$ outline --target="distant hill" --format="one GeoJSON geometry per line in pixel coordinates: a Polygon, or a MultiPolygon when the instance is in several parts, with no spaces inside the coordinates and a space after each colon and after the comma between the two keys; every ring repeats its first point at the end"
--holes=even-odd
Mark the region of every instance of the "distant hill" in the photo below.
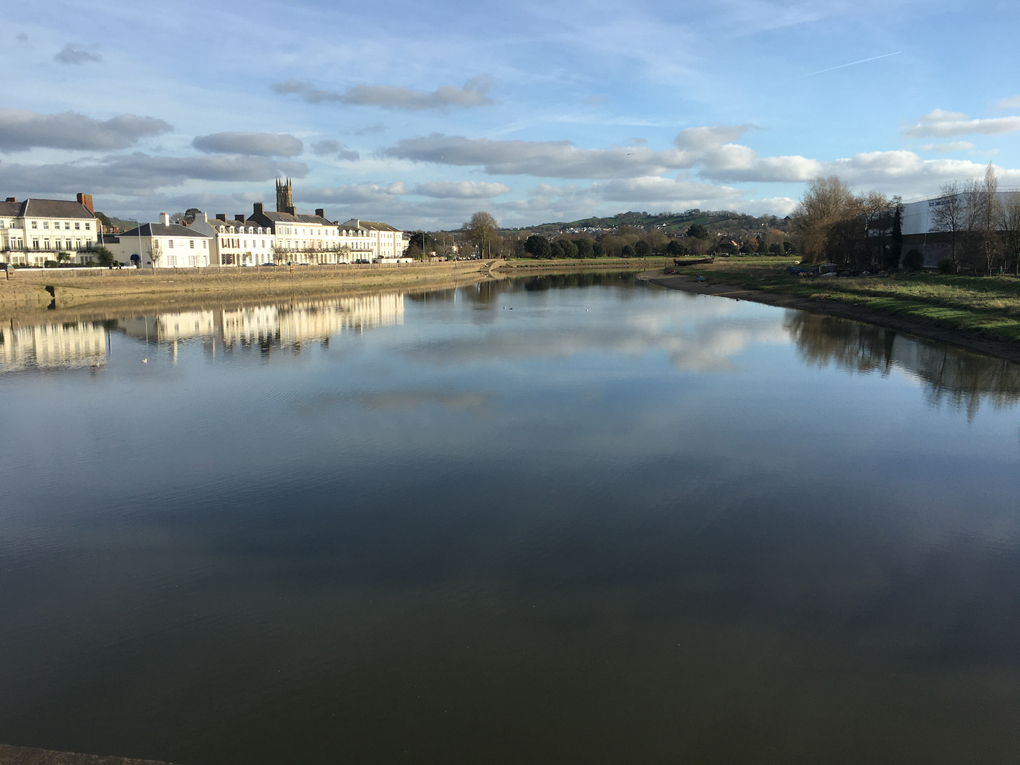
{"type": "Polygon", "coordinates": [[[732,211],[703,211],[699,209],[693,209],[680,213],[665,213],[653,214],[631,211],[608,217],[595,217],[569,222],[546,223],[525,228],[529,231],[546,236],[568,233],[590,233],[594,235],[624,226],[630,226],[638,229],[659,230],[667,234],[682,234],[693,224],[705,225],[711,234],[753,235],[768,229],[786,231],[789,227],[789,218],[779,218],[775,216],[753,216],[732,211]]]}

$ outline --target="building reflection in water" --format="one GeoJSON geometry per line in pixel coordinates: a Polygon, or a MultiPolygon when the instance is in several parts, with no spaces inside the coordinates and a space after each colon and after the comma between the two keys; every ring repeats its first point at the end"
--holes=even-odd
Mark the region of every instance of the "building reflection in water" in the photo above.
{"type": "Polygon", "coordinates": [[[0,328],[0,372],[37,368],[49,369],[54,368],[101,368],[106,364],[108,337],[105,322],[93,321],[79,321],[23,326],[8,325],[0,328]]]}
{"type": "Polygon", "coordinates": [[[848,371],[860,373],[878,372],[885,376],[895,367],[923,383],[929,402],[935,406],[946,404],[954,408],[965,409],[972,418],[984,400],[998,408],[1011,408],[1020,401],[1020,364],[906,336],[889,329],[827,316],[792,310],[787,313],[785,325],[796,345],[801,358],[811,365],[823,367],[833,364],[848,371]]]}
{"type": "Polygon", "coordinates": [[[266,356],[275,348],[286,348],[299,351],[303,343],[317,341],[327,347],[330,338],[348,332],[362,332],[367,329],[402,324],[404,315],[404,294],[377,294],[355,297],[314,300],[278,304],[194,310],[98,321],[67,322],[0,328],[0,372],[36,368],[71,368],[104,366],[107,358],[110,331],[119,332],[129,337],[167,350],[171,359],[176,361],[179,342],[200,340],[208,351],[214,354],[218,348],[258,348],[266,356]]]}

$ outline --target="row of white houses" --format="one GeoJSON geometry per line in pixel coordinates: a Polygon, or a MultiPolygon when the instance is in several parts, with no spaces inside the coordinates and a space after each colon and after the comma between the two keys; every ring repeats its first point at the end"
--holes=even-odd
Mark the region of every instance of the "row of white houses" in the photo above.
{"type": "Polygon", "coordinates": [[[267,264],[335,264],[365,262],[400,262],[407,247],[406,235],[388,224],[355,220],[338,225],[325,218],[323,209],[312,215],[264,211],[262,203],[255,203],[252,214],[246,220],[241,214],[229,221],[224,214],[210,220],[207,214],[201,212],[190,225],[173,224],[167,213],[161,213],[159,224],[146,224],[122,234],[105,244],[118,262],[139,267],[170,268],[216,266],[257,266],[267,264]]]}
{"type": "Polygon", "coordinates": [[[101,223],[95,216],[90,195],[78,194],[77,201],[30,199],[19,202],[15,197],[0,203],[0,263],[42,267],[48,261],[66,260],[80,265],[95,260],[97,247],[106,247],[117,262],[128,266],[162,268],[226,266],[254,266],[266,264],[328,264],[366,262],[399,262],[408,246],[406,234],[387,224],[353,219],[341,224],[327,220],[321,208],[313,215],[299,214],[290,206],[286,212],[266,212],[262,203],[255,203],[251,216],[235,215],[233,221],[221,214],[212,219],[202,212],[188,226],[171,222],[169,213],[161,213],[159,223],[146,223],[118,235],[103,234],[101,223]]]}

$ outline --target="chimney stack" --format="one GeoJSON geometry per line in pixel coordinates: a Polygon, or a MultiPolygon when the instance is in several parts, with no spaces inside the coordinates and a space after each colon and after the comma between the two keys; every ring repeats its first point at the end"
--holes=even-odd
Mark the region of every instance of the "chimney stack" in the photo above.
{"type": "Polygon", "coordinates": [[[216,220],[222,221],[225,222],[226,220],[226,215],[221,213],[222,214],[216,214],[215,216],[216,220]]]}
{"type": "Polygon", "coordinates": [[[94,214],[93,201],[92,195],[79,192],[76,196],[76,200],[86,208],[89,212],[94,214]]]}
{"type": "Polygon", "coordinates": [[[253,204],[253,208],[254,214],[260,216],[264,214],[264,208],[263,203],[259,202],[253,204]]]}
{"type": "Polygon", "coordinates": [[[245,220],[245,216],[242,214],[235,214],[234,217],[234,221],[243,223],[245,220]]]}
{"type": "Polygon", "coordinates": [[[165,225],[170,225],[170,214],[165,212],[161,212],[159,217],[160,219],[160,224],[165,225]]]}
{"type": "Polygon", "coordinates": [[[325,218],[324,209],[320,208],[315,210],[316,217],[317,216],[321,218],[325,218]]]}
{"type": "Polygon", "coordinates": [[[5,201],[8,203],[17,203],[17,199],[14,197],[7,197],[5,201]]]}

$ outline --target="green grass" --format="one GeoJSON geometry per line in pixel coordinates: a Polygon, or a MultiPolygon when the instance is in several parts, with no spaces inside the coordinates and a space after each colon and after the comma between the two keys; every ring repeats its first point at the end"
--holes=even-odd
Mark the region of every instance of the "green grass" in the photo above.
{"type": "Polygon", "coordinates": [[[887,278],[800,278],[785,273],[786,266],[796,263],[796,258],[748,258],[717,259],[713,264],[694,268],[707,279],[740,285],[746,288],[791,295],[813,300],[833,300],[887,314],[906,316],[947,327],[967,330],[1013,341],[1020,341],[1020,279],[1008,276],[979,277],[897,273],[887,278]]]}

